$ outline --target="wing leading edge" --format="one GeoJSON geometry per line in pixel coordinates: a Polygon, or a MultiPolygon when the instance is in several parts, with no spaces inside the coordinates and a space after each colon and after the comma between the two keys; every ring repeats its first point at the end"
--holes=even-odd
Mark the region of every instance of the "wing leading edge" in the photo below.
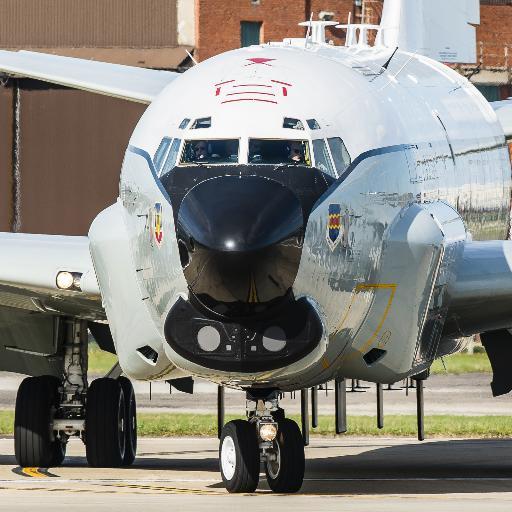
{"type": "Polygon", "coordinates": [[[101,302],[101,297],[89,250],[89,241],[87,237],[73,236],[38,235],[7,233],[0,233],[0,307],[43,313],[67,315],[95,320],[105,320],[105,315],[101,302]],[[58,272],[69,272],[80,276],[80,289],[66,290],[57,288],[56,280],[58,272]]]}
{"type": "Polygon", "coordinates": [[[30,78],[82,90],[146,104],[150,104],[160,92],[179,75],[178,73],[114,64],[26,51],[10,51],[0,50],[0,73],[8,76],[30,78]]]}

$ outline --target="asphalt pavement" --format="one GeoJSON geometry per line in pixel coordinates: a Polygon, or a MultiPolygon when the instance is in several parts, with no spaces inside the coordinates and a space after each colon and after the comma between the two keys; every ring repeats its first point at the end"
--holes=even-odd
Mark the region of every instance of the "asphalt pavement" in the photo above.
{"type": "Polygon", "coordinates": [[[503,512],[512,510],[512,440],[469,440],[439,439],[422,443],[410,439],[342,438],[314,438],[306,451],[306,477],[301,491],[295,495],[272,495],[262,475],[257,493],[249,495],[229,495],[222,486],[217,461],[218,440],[210,438],[141,439],[136,464],[129,469],[97,469],[87,467],[82,443],[78,440],[71,441],[64,466],[46,471],[33,468],[22,470],[15,464],[12,439],[0,439],[0,510],[52,512],[64,511],[83,512],[99,511],[148,512],[165,510],[223,512],[230,509],[295,511],[328,511],[430,512],[434,510],[445,512],[503,512]]]}

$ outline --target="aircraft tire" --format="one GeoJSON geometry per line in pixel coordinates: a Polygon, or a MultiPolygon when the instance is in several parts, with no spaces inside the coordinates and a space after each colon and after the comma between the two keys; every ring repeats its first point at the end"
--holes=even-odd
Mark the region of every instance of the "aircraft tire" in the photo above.
{"type": "Polygon", "coordinates": [[[229,422],[223,427],[220,441],[219,454],[219,460],[221,475],[225,486],[229,493],[251,493],[255,491],[258,485],[259,479],[260,463],[258,441],[255,426],[247,421],[241,420],[235,420],[229,422]]]}
{"type": "Polygon", "coordinates": [[[87,400],[85,428],[86,455],[89,465],[93,467],[119,467],[123,465],[126,442],[126,429],[124,393],[121,384],[118,380],[107,378],[100,378],[93,381],[88,389],[87,400]]]}
{"type": "Polygon", "coordinates": [[[128,378],[122,376],[118,378],[123,390],[125,406],[125,420],[126,442],[125,451],[123,459],[123,466],[127,466],[132,465],[136,457],[137,447],[137,428],[136,405],[136,400],[133,386],[131,382],[128,378]]]}
{"type": "Polygon", "coordinates": [[[285,418],[278,422],[278,435],[274,441],[274,445],[277,455],[277,461],[267,461],[265,464],[265,471],[268,484],[272,491],[279,493],[294,493],[300,490],[303,482],[305,467],[304,444],[303,438],[300,430],[298,426],[294,421],[285,418]]]}
{"type": "Polygon", "coordinates": [[[58,390],[60,383],[58,378],[51,376],[26,377],[19,387],[16,400],[14,429],[15,455],[18,464],[22,467],[54,467],[60,465],[65,460],[66,444],[53,437],[50,426],[53,420],[53,416],[59,403],[58,390]]]}

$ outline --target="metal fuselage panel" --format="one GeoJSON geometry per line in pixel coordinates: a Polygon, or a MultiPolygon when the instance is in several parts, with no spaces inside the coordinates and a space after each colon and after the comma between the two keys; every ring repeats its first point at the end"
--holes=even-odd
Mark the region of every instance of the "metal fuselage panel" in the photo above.
{"type": "MultiPolygon", "coordinates": [[[[232,386],[273,385],[286,389],[308,386],[341,375],[392,382],[418,368],[418,345],[433,292],[447,241],[442,238],[447,231],[436,215],[424,214],[430,203],[451,205],[474,240],[504,239],[508,236],[511,180],[510,162],[504,136],[492,107],[468,81],[450,69],[428,58],[397,52],[386,72],[380,67],[392,52],[320,46],[309,51],[278,44],[238,50],[212,58],[188,71],[170,84],[147,110],[133,134],[121,176],[121,197],[132,255],[140,283],[141,301],[153,317],[167,358],[184,371],[232,386]],[[288,367],[248,374],[208,369],[181,357],[166,344],[163,332],[164,320],[179,297],[188,298],[187,286],[180,263],[171,204],[152,167],[151,158],[163,137],[186,139],[240,139],[239,163],[247,165],[248,138],[287,139],[342,138],[354,163],[317,202],[308,219],[299,269],[292,289],[296,297],[308,297],[323,318],[324,338],[310,355],[288,367]],[[283,118],[316,119],[321,129],[299,131],[283,127],[283,118]],[[199,130],[179,129],[182,118],[212,117],[211,127],[199,130]],[[339,237],[329,242],[329,205],[340,209],[339,237]],[[367,364],[361,359],[367,350],[383,346],[388,353],[378,364],[367,364]],[[237,94],[251,84],[269,95],[244,96],[237,94]],[[155,243],[155,225],[162,221],[164,241],[155,243]],[[133,165],[133,154],[145,155],[133,165]]],[[[117,340],[117,350],[124,351],[124,340],[117,340]]],[[[452,221],[461,229],[462,222],[454,217],[452,221]]],[[[460,240],[459,230],[452,239],[460,240]]]]}

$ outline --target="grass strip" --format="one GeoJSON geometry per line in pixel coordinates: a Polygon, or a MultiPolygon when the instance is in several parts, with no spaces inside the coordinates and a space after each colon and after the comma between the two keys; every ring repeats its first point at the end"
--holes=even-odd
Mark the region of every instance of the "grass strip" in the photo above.
{"type": "MultiPolygon", "coordinates": [[[[425,418],[425,429],[428,437],[464,437],[481,438],[512,437],[512,417],[506,416],[472,416],[432,415],[425,418]]],[[[175,436],[216,436],[216,416],[211,414],[156,414],[148,413],[138,415],[139,435],[144,436],[166,437],[175,436]]],[[[371,416],[349,416],[348,421],[349,430],[346,435],[359,436],[394,436],[415,437],[417,433],[416,415],[386,415],[385,420],[385,428],[381,430],[376,428],[376,418],[371,416]]],[[[335,431],[334,417],[328,416],[319,416],[319,427],[311,430],[311,435],[333,436],[335,431]]],[[[297,414],[288,416],[300,424],[300,418],[297,414]]],[[[227,421],[241,416],[226,416],[227,421]]]]}
{"type": "Polygon", "coordinates": [[[453,374],[478,373],[491,373],[492,371],[488,357],[485,352],[479,352],[474,354],[460,353],[444,357],[442,362],[439,358],[432,364],[431,371],[434,374],[453,374]]]}
{"type": "MultiPolygon", "coordinates": [[[[427,437],[499,438],[512,437],[512,416],[473,416],[433,415],[425,417],[425,428],[427,437]]],[[[138,432],[140,436],[161,437],[194,436],[216,436],[216,414],[200,414],[140,413],[138,417],[138,432]]],[[[375,416],[348,416],[349,431],[344,435],[360,436],[409,437],[416,437],[416,417],[412,415],[386,415],[385,420],[385,428],[381,430],[377,429],[375,416]]],[[[319,416],[319,428],[310,431],[312,435],[329,436],[334,436],[334,417],[326,416],[319,416]]],[[[13,435],[14,412],[9,410],[1,410],[0,415],[0,435],[13,435]]],[[[226,421],[242,417],[241,416],[227,415],[226,421]]],[[[288,416],[299,423],[300,419],[298,415],[288,416]]]]}

